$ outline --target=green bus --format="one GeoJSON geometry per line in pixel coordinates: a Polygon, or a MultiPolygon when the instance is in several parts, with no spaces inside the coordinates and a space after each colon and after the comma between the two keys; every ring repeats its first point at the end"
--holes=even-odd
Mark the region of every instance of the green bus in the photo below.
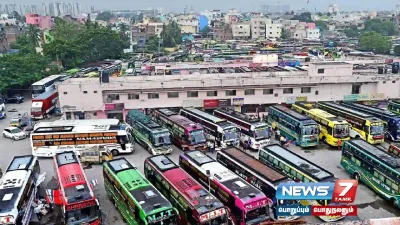
{"type": "Polygon", "coordinates": [[[392,112],[396,114],[400,115],[400,101],[398,100],[392,100],[388,102],[387,109],[392,112]]]}
{"type": "Polygon", "coordinates": [[[152,120],[141,111],[136,109],[129,111],[126,117],[126,122],[131,126],[132,130],[132,134],[136,141],[146,149],[151,155],[170,154],[172,151],[172,145],[169,130],[163,127],[157,123],[152,120]]]}
{"type": "Polygon", "coordinates": [[[400,181],[400,159],[385,152],[361,139],[346,141],[343,146],[341,164],[351,175],[353,177],[368,186],[387,200],[391,201],[396,207],[400,208],[399,202],[400,200],[400,191],[399,187],[400,181]]]}
{"type": "Polygon", "coordinates": [[[165,197],[160,194],[155,187],[151,185],[147,179],[139,172],[137,168],[133,166],[124,158],[119,158],[117,159],[108,161],[103,164],[103,169],[104,185],[107,193],[110,199],[114,204],[126,223],[129,225],[177,225],[178,212],[165,197]]]}

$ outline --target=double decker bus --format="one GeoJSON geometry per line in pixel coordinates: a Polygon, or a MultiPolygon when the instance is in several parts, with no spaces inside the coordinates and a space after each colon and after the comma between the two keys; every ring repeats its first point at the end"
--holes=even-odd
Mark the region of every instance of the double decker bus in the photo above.
{"type": "MultiPolygon", "coordinates": [[[[265,146],[261,147],[259,151],[259,160],[263,163],[273,168],[286,174],[290,178],[297,182],[335,182],[337,179],[332,173],[317,165],[300,156],[285,148],[277,144],[271,144],[273,145],[265,146]]],[[[330,204],[330,200],[301,200],[300,203],[304,205],[319,205],[326,206],[330,204]]],[[[326,222],[330,222],[337,221],[345,217],[343,216],[320,216],[321,219],[326,222]]]]}
{"type": "Polygon", "coordinates": [[[219,118],[197,109],[191,108],[185,108],[180,110],[180,114],[186,117],[191,120],[200,124],[205,128],[206,132],[212,136],[217,142],[220,147],[224,148],[228,146],[233,146],[239,143],[239,131],[236,125],[233,124],[224,119],[219,118]]]}
{"type": "Polygon", "coordinates": [[[239,127],[241,132],[240,139],[242,143],[250,143],[249,149],[250,148],[257,150],[260,146],[269,142],[270,135],[269,128],[270,128],[265,122],[261,122],[257,119],[252,119],[248,116],[235,111],[229,108],[222,108],[216,110],[213,112],[215,116],[225,119],[239,127]]]}
{"type": "Polygon", "coordinates": [[[387,109],[390,111],[396,114],[400,115],[400,101],[398,100],[391,100],[388,102],[387,109]]]}
{"type": "Polygon", "coordinates": [[[387,140],[396,141],[400,140],[400,116],[396,114],[386,110],[371,106],[364,105],[355,103],[342,103],[342,105],[352,109],[357,110],[364,113],[370,114],[386,122],[385,126],[386,125],[387,125],[385,135],[387,140]]]}
{"type": "Polygon", "coordinates": [[[172,134],[172,142],[183,150],[206,150],[207,146],[207,143],[203,128],[200,124],[196,124],[196,123],[168,109],[158,109],[153,112],[153,116],[155,117],[155,120],[167,128],[172,134]]]}
{"type": "Polygon", "coordinates": [[[180,224],[184,225],[188,224],[195,225],[228,225],[228,220],[229,210],[217,199],[212,195],[188,174],[165,155],[160,155],[147,158],[144,163],[144,169],[146,178],[177,208],[180,214],[180,224]]]}
{"type": "Polygon", "coordinates": [[[335,103],[329,102],[319,102],[317,107],[335,115],[343,118],[351,124],[352,128],[349,133],[351,138],[361,138],[372,144],[378,144],[384,142],[384,130],[385,122],[369,114],[358,111],[352,109],[335,103]]]}
{"type": "Polygon", "coordinates": [[[282,105],[277,105],[269,107],[267,122],[273,127],[277,127],[283,135],[291,140],[296,142],[296,144],[302,147],[308,147],[317,146],[319,142],[319,133],[320,133],[318,124],[313,120],[286,107],[282,105]]]}
{"type": "Polygon", "coordinates": [[[271,200],[266,197],[264,193],[254,187],[209,156],[206,155],[199,151],[192,151],[179,155],[179,166],[202,184],[205,188],[209,188],[210,192],[220,200],[224,205],[228,207],[231,213],[234,224],[239,225],[255,225],[269,220],[269,207],[268,205],[271,200]]]}
{"type": "Polygon", "coordinates": [[[108,148],[113,155],[118,155],[121,153],[130,153],[134,151],[133,144],[133,139],[129,128],[125,125],[120,123],[118,119],[100,119],[96,120],[60,120],[52,122],[43,122],[36,124],[30,138],[33,155],[41,157],[50,157],[58,153],[66,151],[75,151],[79,152],[88,148],[96,146],[104,146],[108,148]]]}
{"type": "MultiPolygon", "coordinates": [[[[284,174],[275,170],[268,166],[262,163],[254,157],[248,154],[237,148],[232,147],[217,152],[217,161],[239,176],[244,179],[255,187],[262,191],[266,196],[272,200],[275,205],[271,206],[276,208],[279,204],[288,205],[298,203],[297,201],[286,200],[282,200],[278,203],[276,197],[277,186],[281,183],[290,182],[294,182],[284,174]]],[[[274,215],[275,219],[282,220],[294,220],[300,218],[297,216],[292,216],[278,217],[278,218],[274,215]]]]}
{"type": "Polygon", "coordinates": [[[163,127],[144,114],[142,111],[135,109],[128,112],[126,116],[126,122],[131,126],[132,130],[132,134],[136,141],[143,146],[149,153],[153,155],[166,154],[170,154],[172,151],[172,147],[169,130],[163,127]]]}
{"type": "Polygon", "coordinates": [[[17,156],[13,158],[1,180],[0,185],[0,224],[15,225],[29,225],[33,211],[32,202],[36,200],[37,198],[38,187],[41,182],[39,178],[40,168],[38,158],[31,155],[24,156],[17,156]]]}
{"type": "Polygon", "coordinates": [[[45,92],[47,92],[51,90],[54,90],[57,83],[61,83],[64,80],[68,78],[68,76],[66,75],[51,75],[47,77],[42,79],[42,80],[36,82],[31,85],[32,99],[45,92]]]}
{"type": "Polygon", "coordinates": [[[350,131],[351,127],[349,123],[345,119],[338,117],[320,109],[313,108],[311,104],[309,104],[302,102],[297,102],[292,105],[292,108],[298,112],[308,116],[318,123],[320,126],[320,132],[319,136],[320,140],[328,144],[328,145],[337,147],[339,143],[342,145],[344,141],[350,140],[350,131]]]}
{"type": "Polygon", "coordinates": [[[400,187],[399,189],[400,181],[400,159],[385,152],[380,150],[377,146],[374,146],[362,140],[350,140],[344,144],[342,152],[341,165],[357,180],[361,181],[383,197],[393,203],[394,207],[400,208],[400,187]]]}
{"type": "Polygon", "coordinates": [[[62,210],[62,224],[71,225],[85,224],[96,225],[101,224],[101,215],[99,203],[86,176],[78,158],[75,152],[71,151],[59,153],[54,156],[54,164],[56,171],[56,178],[58,182],[58,188],[53,197],[60,199],[55,202],[57,204],[61,204],[62,210]]]}
{"type": "Polygon", "coordinates": [[[126,223],[129,225],[177,225],[178,217],[178,212],[164,196],[139,172],[137,168],[133,166],[124,158],[117,159],[111,160],[103,164],[103,169],[104,185],[107,193],[110,199],[114,204],[126,223]]]}

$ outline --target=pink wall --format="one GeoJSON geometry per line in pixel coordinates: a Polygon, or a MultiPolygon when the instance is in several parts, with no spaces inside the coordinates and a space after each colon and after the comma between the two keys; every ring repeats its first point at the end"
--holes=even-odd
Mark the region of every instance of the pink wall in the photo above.
{"type": "Polygon", "coordinates": [[[97,119],[107,119],[107,115],[105,111],[103,111],[99,110],[98,112],[97,110],[97,119]]]}
{"type": "Polygon", "coordinates": [[[42,29],[42,30],[46,29],[50,29],[52,26],[52,21],[51,16],[40,16],[37,14],[26,14],[26,23],[29,24],[35,25],[42,29]]]}
{"type": "Polygon", "coordinates": [[[309,29],[316,29],[316,24],[314,23],[307,23],[306,27],[309,29]]]}
{"type": "Polygon", "coordinates": [[[40,18],[38,14],[26,14],[26,23],[29,24],[35,25],[39,26],[40,20],[40,18]]]}
{"type": "Polygon", "coordinates": [[[41,16],[40,18],[40,22],[39,26],[41,29],[45,29],[46,30],[51,29],[52,25],[52,21],[51,16],[41,16]]]}

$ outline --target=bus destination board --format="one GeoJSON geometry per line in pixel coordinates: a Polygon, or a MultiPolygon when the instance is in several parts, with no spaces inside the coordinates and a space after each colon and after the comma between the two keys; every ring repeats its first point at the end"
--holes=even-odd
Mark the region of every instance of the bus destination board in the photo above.
{"type": "Polygon", "coordinates": [[[118,143],[117,136],[117,132],[99,132],[95,133],[90,133],[68,134],[60,134],[38,135],[33,135],[32,137],[33,147],[48,146],[52,146],[73,145],[96,144],[118,143]]]}

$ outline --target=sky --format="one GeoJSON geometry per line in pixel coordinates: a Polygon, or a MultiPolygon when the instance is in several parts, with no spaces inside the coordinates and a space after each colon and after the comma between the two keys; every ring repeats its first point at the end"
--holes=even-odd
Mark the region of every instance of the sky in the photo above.
{"type": "Polygon", "coordinates": [[[326,12],[328,4],[338,4],[341,11],[369,10],[373,11],[390,10],[394,9],[396,4],[400,3],[400,0],[319,0],[309,0],[308,5],[306,0],[78,0],[15,0],[11,1],[5,0],[0,0],[0,4],[8,3],[25,4],[36,4],[41,5],[42,2],[80,2],[84,8],[94,5],[96,10],[101,10],[108,9],[113,10],[126,9],[134,10],[139,9],[158,8],[163,8],[164,12],[183,12],[185,5],[189,7],[194,7],[195,11],[200,11],[206,9],[219,9],[226,11],[232,8],[235,8],[244,12],[253,11],[261,11],[261,5],[278,4],[287,5],[285,4],[291,5],[292,9],[305,8],[311,10],[317,9],[317,11],[326,12]]]}

